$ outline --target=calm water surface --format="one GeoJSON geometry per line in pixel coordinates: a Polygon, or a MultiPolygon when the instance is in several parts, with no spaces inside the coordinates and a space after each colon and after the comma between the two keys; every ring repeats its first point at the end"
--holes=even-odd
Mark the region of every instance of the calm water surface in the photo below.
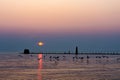
{"type": "Polygon", "coordinates": [[[120,80],[120,55],[76,55],[78,56],[71,54],[27,54],[29,55],[21,54],[0,54],[0,80],[120,80]]]}

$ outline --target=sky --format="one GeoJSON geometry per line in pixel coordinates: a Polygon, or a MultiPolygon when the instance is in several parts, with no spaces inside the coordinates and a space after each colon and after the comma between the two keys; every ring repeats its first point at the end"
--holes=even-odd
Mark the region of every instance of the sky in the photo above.
{"type": "Polygon", "coordinates": [[[29,48],[32,51],[46,51],[50,52],[55,51],[66,51],[70,50],[74,52],[74,50],[75,46],[79,46],[81,52],[82,51],[112,51],[120,51],[120,42],[119,44],[120,38],[120,0],[0,0],[0,52],[10,52],[21,51],[25,48],[29,48]],[[36,44],[40,41],[43,41],[45,45],[41,47],[40,47],[36,44]]]}

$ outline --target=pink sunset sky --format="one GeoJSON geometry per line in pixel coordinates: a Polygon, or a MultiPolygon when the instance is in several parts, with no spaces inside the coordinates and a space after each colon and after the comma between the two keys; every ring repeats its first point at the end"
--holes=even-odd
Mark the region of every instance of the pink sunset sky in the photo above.
{"type": "Polygon", "coordinates": [[[3,33],[8,33],[22,34],[27,34],[31,35],[44,33],[42,34],[81,34],[100,33],[111,33],[120,32],[120,0],[0,0],[0,33],[5,34],[3,33]]]}

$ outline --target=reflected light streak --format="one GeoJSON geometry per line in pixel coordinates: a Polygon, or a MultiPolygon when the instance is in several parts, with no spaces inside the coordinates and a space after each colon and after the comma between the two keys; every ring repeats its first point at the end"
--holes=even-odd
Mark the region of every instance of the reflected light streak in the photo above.
{"type": "Polygon", "coordinates": [[[39,59],[38,64],[38,80],[42,80],[42,73],[41,75],[42,67],[42,54],[38,54],[38,61],[39,59]]]}

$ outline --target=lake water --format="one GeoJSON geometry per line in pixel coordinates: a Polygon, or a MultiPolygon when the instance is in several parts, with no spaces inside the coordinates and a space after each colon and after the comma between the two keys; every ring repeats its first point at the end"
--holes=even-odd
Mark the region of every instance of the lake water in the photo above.
{"type": "Polygon", "coordinates": [[[71,54],[25,54],[0,54],[0,80],[120,80],[120,55],[76,55],[78,56],[71,54]]]}

